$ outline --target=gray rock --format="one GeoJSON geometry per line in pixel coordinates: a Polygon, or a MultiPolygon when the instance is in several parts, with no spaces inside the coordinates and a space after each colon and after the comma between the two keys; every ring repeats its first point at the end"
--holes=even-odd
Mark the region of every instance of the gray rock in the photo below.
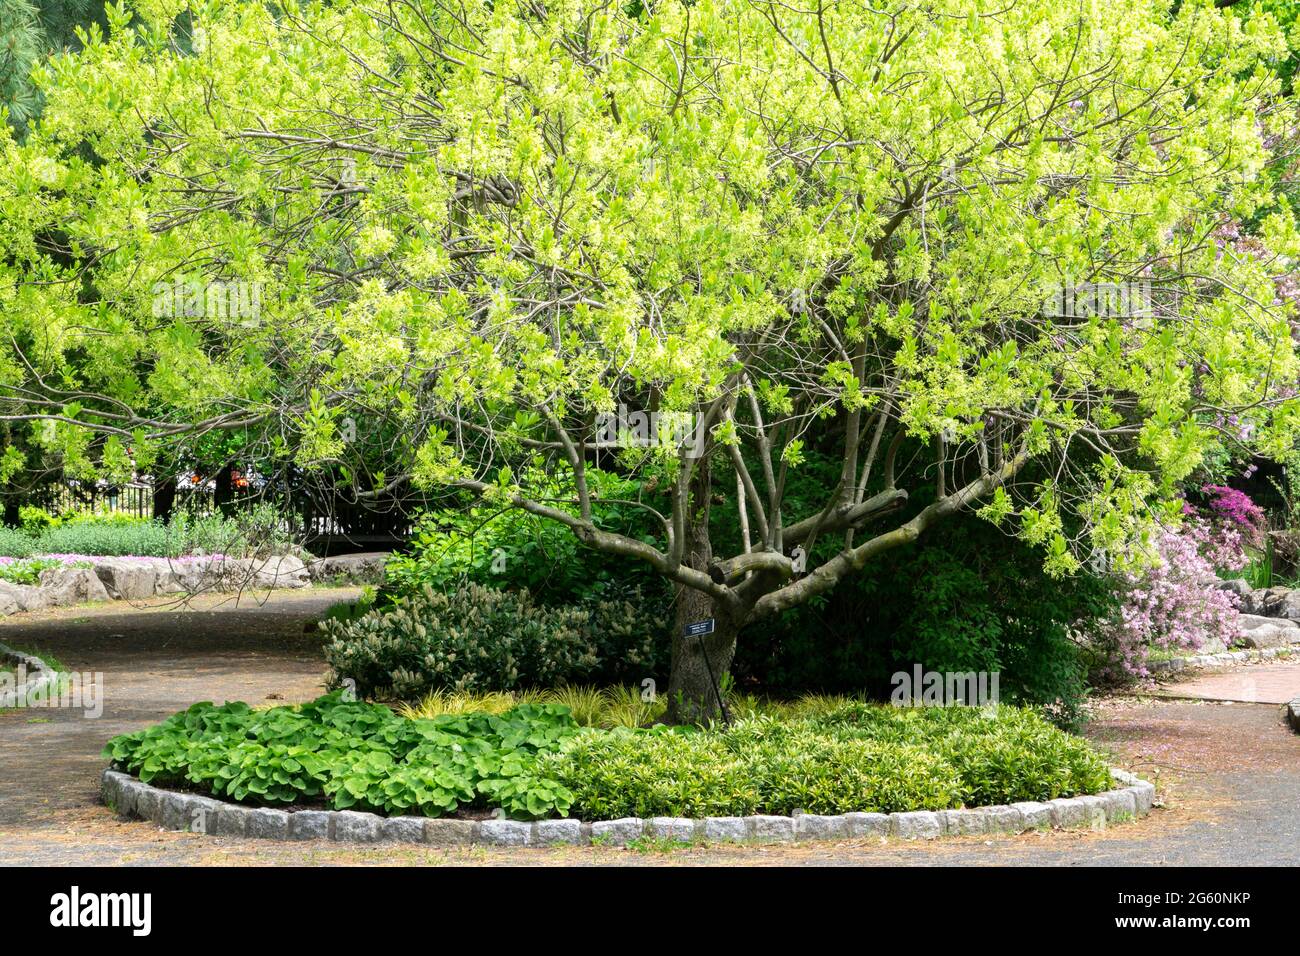
{"type": "Polygon", "coordinates": [[[246,833],[248,837],[283,840],[289,836],[289,815],[286,811],[266,808],[259,808],[249,811],[246,826],[246,833]]]}
{"type": "Polygon", "coordinates": [[[584,833],[581,822],[575,819],[550,819],[536,822],[536,843],[541,846],[562,845],[579,845],[589,842],[584,833]]]}
{"type": "Polygon", "coordinates": [[[1131,820],[1137,816],[1136,803],[1134,795],[1129,789],[1111,790],[1100,795],[1103,802],[1106,819],[1108,823],[1116,823],[1131,820]]]}
{"type": "Polygon", "coordinates": [[[240,559],[227,557],[194,562],[193,568],[199,574],[199,583],[197,588],[186,588],[192,591],[242,591],[254,588],[256,575],[253,562],[247,559],[240,559]]]}
{"type": "Polygon", "coordinates": [[[764,843],[779,842],[788,842],[794,839],[794,819],[788,816],[766,815],[754,815],[749,818],[752,836],[755,841],[764,843]]]}
{"type": "Polygon", "coordinates": [[[143,785],[133,779],[129,778],[121,783],[116,799],[116,813],[123,819],[129,819],[136,815],[136,802],[143,785]]]}
{"type": "Polygon", "coordinates": [[[202,567],[210,562],[191,559],[179,559],[155,558],[146,564],[153,569],[155,578],[154,583],[154,592],[159,595],[196,592],[202,589],[203,583],[202,567]]]}
{"type": "Polygon", "coordinates": [[[328,839],[331,813],[326,811],[298,811],[290,814],[289,838],[293,840],[319,840],[328,839]]]}
{"type": "Polygon", "coordinates": [[[380,818],[372,813],[353,811],[335,811],[334,837],[335,841],[352,842],[375,842],[379,839],[380,818]]]}
{"type": "Polygon", "coordinates": [[[846,824],[846,835],[851,838],[876,837],[884,837],[888,835],[890,827],[889,816],[882,813],[853,812],[844,814],[846,824]]]}
{"type": "Polygon", "coordinates": [[[1041,829],[1050,829],[1052,825],[1052,809],[1047,803],[1029,801],[1013,803],[1010,806],[1021,814],[1024,829],[1028,830],[1041,829]]]}
{"type": "Polygon", "coordinates": [[[1093,829],[1104,829],[1107,817],[1105,800],[1100,795],[1088,795],[1075,798],[1084,806],[1085,825],[1093,829]]]}
{"type": "Polygon", "coordinates": [[[107,768],[102,774],[100,791],[104,804],[115,809],[118,803],[121,789],[123,784],[127,779],[126,775],[107,768]]]}
{"type": "Polygon", "coordinates": [[[890,815],[891,823],[891,835],[901,839],[932,839],[942,835],[943,829],[938,813],[930,811],[896,812],[890,815]]]}
{"type": "Polygon", "coordinates": [[[43,610],[51,606],[50,595],[43,589],[36,586],[22,585],[0,580],[0,594],[15,604],[17,611],[31,612],[43,610]]]}
{"type": "Polygon", "coordinates": [[[1156,788],[1153,784],[1143,781],[1139,781],[1128,788],[1135,798],[1135,812],[1142,817],[1151,811],[1154,801],[1156,788]]]}
{"type": "Polygon", "coordinates": [[[701,829],[702,835],[706,840],[714,842],[738,842],[748,839],[748,828],[743,817],[705,817],[701,829]]]}
{"type": "Polygon", "coordinates": [[[1231,592],[1242,598],[1252,593],[1253,589],[1251,585],[1244,579],[1238,578],[1227,580],[1217,580],[1214,584],[1218,589],[1231,592]]]}
{"type": "Polygon", "coordinates": [[[1283,600],[1289,592],[1289,589],[1281,587],[1274,587],[1261,590],[1257,590],[1242,598],[1240,608],[1243,612],[1255,615],[1273,615],[1273,609],[1280,606],[1283,600]]]}
{"type": "Polygon", "coordinates": [[[366,552],[355,554],[335,556],[311,561],[307,569],[312,581],[319,583],[379,584],[383,582],[385,566],[391,556],[390,552],[366,552]]]}
{"type": "Polygon", "coordinates": [[[425,842],[437,846],[460,846],[472,844],[478,840],[477,824],[473,821],[463,820],[430,818],[426,821],[425,842]]]}
{"type": "Polygon", "coordinates": [[[623,846],[640,838],[643,833],[643,821],[639,818],[621,818],[616,820],[593,822],[592,827],[592,842],[614,846],[623,846]]]}
{"type": "Polygon", "coordinates": [[[1020,811],[1010,806],[993,806],[984,809],[988,823],[988,833],[1017,834],[1025,830],[1025,821],[1020,811]]]}
{"type": "Polygon", "coordinates": [[[45,593],[51,606],[71,606],[87,603],[109,601],[110,597],[99,578],[92,569],[64,566],[56,568],[50,568],[40,573],[40,590],[45,593]]]}
{"type": "Polygon", "coordinates": [[[1288,619],[1292,621],[1300,620],[1300,591],[1288,590],[1268,602],[1267,612],[1270,616],[1288,619]]]}
{"type": "Polygon", "coordinates": [[[1291,637],[1292,629],[1272,624],[1265,624],[1242,631],[1240,639],[1241,643],[1248,647],[1259,649],[1268,648],[1275,648],[1288,645],[1291,637]]]}
{"type": "Polygon", "coordinates": [[[230,804],[222,804],[217,812],[215,835],[243,837],[247,832],[248,820],[253,811],[246,808],[230,804]]]}
{"type": "Polygon", "coordinates": [[[136,814],[142,819],[157,823],[161,823],[161,794],[152,787],[145,785],[136,795],[136,814]]]}
{"type": "Polygon", "coordinates": [[[19,606],[16,598],[6,590],[0,592],[0,617],[5,617],[13,614],[19,612],[19,606]]]}
{"type": "Polygon", "coordinates": [[[213,834],[217,826],[217,819],[221,806],[220,801],[200,796],[190,796],[186,802],[186,829],[193,833],[213,834]]]}
{"type": "Polygon", "coordinates": [[[94,571],[110,597],[114,599],[133,601],[145,599],[155,595],[157,574],[151,562],[135,561],[109,558],[96,561],[94,571]]]}
{"type": "Polygon", "coordinates": [[[671,817],[655,817],[647,820],[645,826],[646,835],[657,838],[689,842],[694,839],[695,829],[695,821],[689,818],[671,817]]]}
{"type": "Polygon", "coordinates": [[[501,846],[525,846],[531,843],[532,824],[510,820],[492,819],[482,821],[479,825],[479,840],[485,844],[501,846]]]}
{"type": "Polygon", "coordinates": [[[164,792],[161,796],[160,801],[161,818],[160,825],[167,830],[178,831],[188,830],[190,825],[189,807],[187,797],[181,794],[164,792]]]}
{"type": "Polygon", "coordinates": [[[425,818],[417,816],[402,816],[383,819],[380,824],[379,840],[389,842],[414,843],[423,842],[425,818]]]}
{"type": "Polygon", "coordinates": [[[1296,622],[1284,618],[1243,613],[1238,616],[1238,622],[1242,630],[1251,630],[1263,626],[1300,627],[1296,622]]]}
{"type": "Polygon", "coordinates": [[[848,824],[843,815],[828,815],[800,814],[793,817],[794,829],[794,839],[799,840],[829,840],[842,839],[848,837],[848,824]]]}
{"type": "Polygon", "coordinates": [[[943,833],[950,835],[981,835],[988,832],[989,824],[988,817],[984,809],[960,809],[940,811],[939,815],[943,826],[943,833]]]}
{"type": "Polygon", "coordinates": [[[1057,798],[1047,802],[1051,810],[1053,826],[1063,829],[1072,829],[1086,825],[1088,821],[1088,811],[1084,804],[1077,798],[1057,798]]]}
{"type": "Polygon", "coordinates": [[[307,568],[301,559],[292,555],[282,555],[259,559],[253,559],[249,562],[248,567],[253,577],[253,586],[260,588],[288,588],[293,589],[306,587],[311,583],[307,568]]]}

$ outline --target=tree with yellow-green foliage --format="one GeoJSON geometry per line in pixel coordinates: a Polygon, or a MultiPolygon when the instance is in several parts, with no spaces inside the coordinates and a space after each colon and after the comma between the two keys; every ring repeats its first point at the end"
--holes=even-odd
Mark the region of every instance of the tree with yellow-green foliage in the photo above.
{"type": "MultiPolygon", "coordinates": [[[[1039,546],[1056,574],[1101,554],[1114,566],[1140,560],[1154,523],[1177,521],[1179,483],[1209,455],[1240,446],[1278,454],[1294,442],[1297,365],[1289,306],[1274,290],[1300,250],[1294,217],[1264,175],[1296,114],[1276,72],[1289,50],[1273,16],[1136,0],[1063,4],[1037,0],[823,0],[799,9],[760,0],[668,0],[632,7],[582,0],[445,5],[419,0],[272,5],[224,0],[145,0],[109,9],[110,30],[37,73],[46,111],[25,142],[5,141],[0,169],[0,418],[89,475],[220,429],[253,430],[268,453],[342,475],[360,500],[404,485],[464,489],[563,524],[592,549],[641,559],[678,587],[670,700],[679,720],[707,717],[744,625],[819,597],[960,510],[975,509],[1039,546]],[[640,539],[602,529],[586,471],[598,466],[641,478],[660,533],[640,539]],[[812,447],[836,454],[839,476],[814,507],[793,508],[787,482],[812,447]],[[715,553],[708,518],[713,507],[732,508],[745,540],[735,553],[715,553]],[[548,460],[573,472],[573,497],[555,501],[529,485],[548,460]],[[1224,221],[1258,221],[1258,250],[1226,252],[1214,233],[1224,221]],[[355,461],[356,427],[394,436],[382,469],[355,461]],[[708,618],[713,633],[686,638],[685,625],[708,618]]],[[[0,453],[0,469],[28,466],[13,450],[0,453]]]]}

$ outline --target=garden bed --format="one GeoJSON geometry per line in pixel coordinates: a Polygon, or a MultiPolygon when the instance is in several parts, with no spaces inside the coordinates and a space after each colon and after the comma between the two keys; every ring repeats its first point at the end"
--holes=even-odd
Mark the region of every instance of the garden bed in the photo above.
{"type": "Polygon", "coordinates": [[[203,833],[216,836],[290,840],[415,843],[438,847],[481,845],[506,846],[552,846],[575,845],[627,846],[650,840],[679,844],[742,842],[771,843],[820,839],[932,839],[944,836],[980,836],[1050,829],[1101,829],[1110,824],[1127,822],[1150,813],[1155,787],[1121,770],[1110,771],[1116,787],[1097,795],[969,809],[890,813],[853,812],[835,815],[802,814],[691,818],[657,817],[584,822],[573,818],[553,818],[530,822],[494,818],[481,820],[408,816],[386,817],[366,812],[250,808],[189,793],[163,790],[111,769],[103,772],[101,798],[123,818],[150,821],[165,829],[203,833]]]}
{"type": "Polygon", "coordinates": [[[195,824],[180,808],[213,816],[204,831],[289,836],[308,826],[313,836],[360,840],[396,830],[423,841],[432,833],[510,842],[657,837],[665,827],[683,839],[749,839],[773,830],[795,837],[811,826],[824,835],[936,836],[948,832],[983,832],[1102,823],[1149,808],[1149,795],[1112,796],[1113,777],[1104,760],[1083,741],[1065,734],[1029,711],[1016,708],[898,708],[841,700],[785,718],[755,713],[727,728],[601,728],[579,726],[566,706],[527,703],[500,714],[446,714],[429,718],[403,718],[382,705],[349,702],[336,693],[304,705],[255,711],[242,704],[198,704],[157,726],[115,739],[105,749],[116,770],[137,776],[105,776],[106,798],[121,811],[185,829],[195,824]]]}

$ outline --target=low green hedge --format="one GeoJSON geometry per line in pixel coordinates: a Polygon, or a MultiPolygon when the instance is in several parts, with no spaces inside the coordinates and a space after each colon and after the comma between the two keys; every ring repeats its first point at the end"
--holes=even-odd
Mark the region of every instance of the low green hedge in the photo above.
{"type": "Polygon", "coordinates": [[[326,659],[333,669],[335,685],[350,677],[361,697],[411,700],[433,691],[506,691],[596,680],[638,680],[654,672],[656,636],[663,623],[637,600],[599,600],[566,606],[542,606],[526,591],[507,591],[466,583],[456,589],[441,592],[426,587],[389,605],[372,608],[357,616],[338,614],[321,622],[326,659]]]}
{"type": "Polygon", "coordinates": [[[525,703],[503,714],[446,715],[417,719],[401,718],[382,705],[346,701],[336,692],[304,705],[255,711],[244,704],[196,704],[159,725],[111,740],[103,752],[119,767],[159,786],[197,789],[225,799],[261,805],[313,805],[437,816],[501,806],[513,818],[742,815],[754,813],[893,811],[952,808],[1096,793],[1109,787],[1108,765],[1086,743],[1055,728],[1032,712],[1011,707],[906,709],[857,703],[790,720],[760,716],[712,729],[670,727],[606,730],[580,727],[563,705],[525,703]]]}

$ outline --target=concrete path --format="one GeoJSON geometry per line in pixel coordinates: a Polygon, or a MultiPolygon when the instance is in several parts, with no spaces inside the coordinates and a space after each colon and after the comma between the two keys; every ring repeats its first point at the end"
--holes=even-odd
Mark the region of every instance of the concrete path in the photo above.
{"type": "Polygon", "coordinates": [[[1098,832],[1038,833],[992,838],[956,838],[924,843],[861,841],[764,848],[721,847],[662,850],[599,848],[504,850],[281,843],[166,832],[144,823],[119,821],[98,802],[99,751],[110,736],[149,725],[197,700],[243,699],[253,703],[309,699],[319,693],[325,670],[317,637],[302,634],[302,624],[356,591],[278,592],[261,606],[244,599],[237,607],[210,596],[188,612],[159,607],[72,609],[7,619],[0,627],[0,642],[54,654],[66,668],[104,672],[105,712],[96,720],[67,709],[0,711],[0,864],[148,864],[225,865],[327,864],[740,865],[801,864],[830,865],[1163,865],[1300,864],[1300,736],[1289,732],[1274,704],[1228,704],[1195,700],[1113,699],[1099,705],[1086,734],[1114,755],[1114,763],[1157,782],[1163,806],[1144,820],[1098,832]]]}
{"type": "Polygon", "coordinates": [[[1278,663],[1223,668],[1203,673],[1191,679],[1161,685],[1160,695],[1172,698],[1183,698],[1250,703],[1283,704],[1300,697],[1300,663],[1278,663]]]}

